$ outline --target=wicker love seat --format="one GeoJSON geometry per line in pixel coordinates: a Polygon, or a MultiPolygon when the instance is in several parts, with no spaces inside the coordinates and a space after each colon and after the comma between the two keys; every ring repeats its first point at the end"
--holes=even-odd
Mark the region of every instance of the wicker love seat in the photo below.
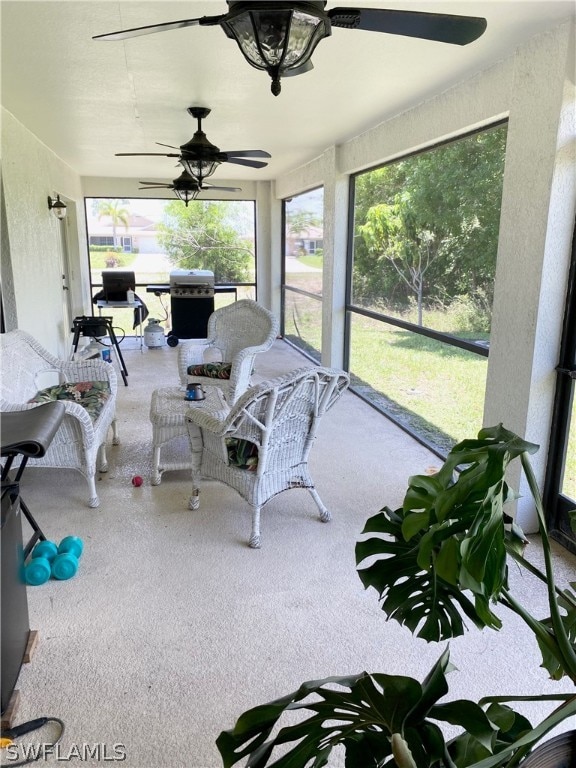
{"type": "Polygon", "coordinates": [[[58,400],[65,404],[65,417],[43,458],[29,459],[29,466],[76,469],[87,479],[89,494],[88,505],[96,508],[99,504],[95,481],[96,470],[107,471],[106,441],[108,432],[112,426],[113,444],[118,444],[115,410],[117,389],[117,376],[111,364],[95,359],[70,362],[57,358],[42,347],[36,339],[22,330],[14,330],[0,335],[0,413],[26,411],[46,402],[58,400]],[[45,387],[46,379],[57,379],[57,382],[45,387]]]}

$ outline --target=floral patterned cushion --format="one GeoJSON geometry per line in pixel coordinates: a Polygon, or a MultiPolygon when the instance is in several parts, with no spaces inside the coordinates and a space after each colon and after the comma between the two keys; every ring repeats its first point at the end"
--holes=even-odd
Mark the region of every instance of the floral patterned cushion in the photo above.
{"type": "Polygon", "coordinates": [[[246,440],[234,438],[226,438],[226,444],[229,464],[250,471],[256,471],[258,464],[258,447],[253,443],[246,440]]]}
{"type": "Polygon", "coordinates": [[[191,376],[202,376],[211,378],[230,379],[232,364],[223,362],[212,362],[208,363],[198,364],[189,366],[186,373],[191,376]]]}
{"type": "Polygon", "coordinates": [[[44,403],[57,400],[67,400],[76,402],[85,408],[92,421],[96,421],[111,393],[109,382],[103,381],[89,381],[87,382],[72,382],[53,386],[40,390],[34,397],[29,400],[30,403],[44,403]]]}

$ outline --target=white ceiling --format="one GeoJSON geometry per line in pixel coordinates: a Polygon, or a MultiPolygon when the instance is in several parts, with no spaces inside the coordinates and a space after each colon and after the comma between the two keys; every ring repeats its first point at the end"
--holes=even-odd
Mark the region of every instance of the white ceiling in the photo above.
{"type": "Polygon", "coordinates": [[[516,2],[461,0],[452,2],[369,0],[329,0],[327,8],[353,6],[428,11],[486,17],[488,29],[478,41],[463,47],[359,30],[334,29],[331,37],[321,41],[313,56],[314,70],[303,75],[282,80],[282,93],[274,98],[267,75],[248,66],[234,41],[227,38],[220,26],[178,29],[118,42],[93,41],[91,36],[122,29],[227,12],[225,0],[144,0],[1,0],[2,104],[80,175],[140,178],[172,179],[180,173],[172,158],[116,158],[115,152],[162,151],[155,141],[179,146],[191,138],[197,126],[185,109],[194,104],[213,109],[203,126],[208,138],[222,150],[263,149],[273,154],[268,166],[260,171],[227,164],[210,179],[272,179],[321,154],[326,148],[350,138],[511,54],[521,42],[576,15],[573,0],[520,1],[516,2]]]}

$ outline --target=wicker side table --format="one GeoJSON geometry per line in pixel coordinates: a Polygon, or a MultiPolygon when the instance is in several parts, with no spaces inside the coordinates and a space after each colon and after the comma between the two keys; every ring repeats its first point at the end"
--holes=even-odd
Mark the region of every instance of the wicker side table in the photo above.
{"type": "Polygon", "coordinates": [[[190,408],[201,408],[206,405],[212,410],[221,408],[227,408],[221,388],[209,386],[205,388],[205,399],[201,401],[189,401],[185,399],[185,387],[179,386],[155,389],[152,394],[150,409],[150,420],[152,424],[153,440],[153,451],[151,485],[160,485],[163,472],[170,471],[199,469],[202,455],[202,441],[200,429],[196,428],[196,435],[190,435],[190,448],[186,448],[186,454],[182,456],[180,461],[170,461],[162,460],[162,447],[175,438],[182,437],[189,437],[186,415],[190,408]]]}

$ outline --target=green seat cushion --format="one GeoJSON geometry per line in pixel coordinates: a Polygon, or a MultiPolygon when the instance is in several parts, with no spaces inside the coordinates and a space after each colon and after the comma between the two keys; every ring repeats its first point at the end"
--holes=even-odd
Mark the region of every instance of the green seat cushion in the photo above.
{"type": "Polygon", "coordinates": [[[244,439],[230,438],[225,439],[229,464],[245,470],[256,471],[258,464],[258,447],[253,443],[244,439]]]}
{"type": "Polygon", "coordinates": [[[191,376],[199,376],[222,379],[230,379],[232,364],[223,362],[211,362],[207,363],[199,364],[189,366],[186,373],[191,376]]]}
{"type": "Polygon", "coordinates": [[[110,385],[105,381],[89,381],[87,382],[72,382],[53,386],[40,390],[34,397],[29,400],[30,403],[44,403],[57,400],[72,401],[77,403],[85,408],[93,422],[97,419],[111,394],[110,385]]]}

